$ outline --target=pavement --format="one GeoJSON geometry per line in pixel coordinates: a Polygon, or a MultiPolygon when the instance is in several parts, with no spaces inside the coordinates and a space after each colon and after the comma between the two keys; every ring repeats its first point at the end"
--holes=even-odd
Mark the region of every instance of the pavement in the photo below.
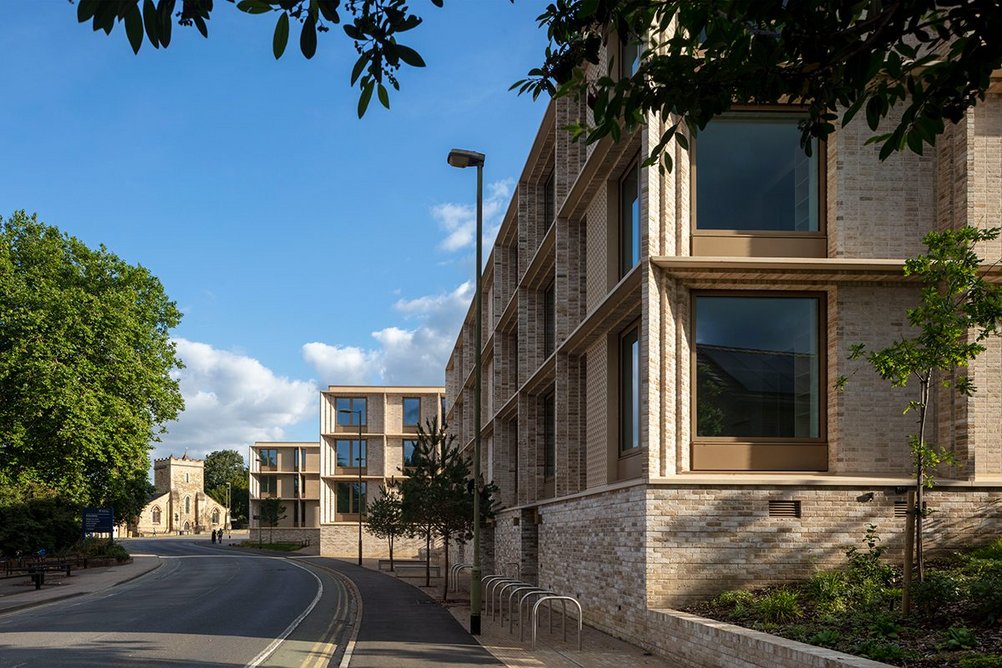
{"type": "MultiPolygon", "coordinates": [[[[561,634],[561,616],[556,613],[552,633],[541,619],[536,648],[532,648],[529,629],[520,640],[518,623],[510,631],[510,622],[491,618],[485,609],[482,615],[482,633],[475,637],[468,633],[469,613],[468,591],[450,592],[448,603],[441,604],[443,578],[432,578],[430,588],[423,587],[424,578],[411,571],[406,578],[379,571],[377,559],[364,559],[362,568],[350,559],[325,558],[307,553],[284,553],[289,557],[335,572],[347,581],[361,615],[339,668],[403,668],[441,664],[453,666],[505,666],[521,668],[541,666],[556,668],[619,668],[624,665],[669,668],[668,662],[590,627],[583,627],[580,651],[577,647],[576,619],[568,619],[566,641],[561,634]]],[[[0,615],[27,608],[101,591],[140,577],[158,568],[164,562],[153,556],[137,556],[128,564],[77,570],[69,577],[48,573],[44,587],[37,592],[27,577],[0,580],[0,615]]]]}

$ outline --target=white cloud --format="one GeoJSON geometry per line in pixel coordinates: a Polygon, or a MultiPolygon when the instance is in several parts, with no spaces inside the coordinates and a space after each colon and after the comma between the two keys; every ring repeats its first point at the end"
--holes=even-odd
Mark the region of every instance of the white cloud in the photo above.
{"type": "MultiPolygon", "coordinates": [[[[439,226],[446,234],[439,246],[444,250],[450,252],[458,251],[474,244],[475,240],[476,216],[475,204],[450,203],[437,204],[431,208],[432,217],[438,222],[439,226]]],[[[515,179],[510,178],[487,184],[483,206],[484,226],[484,246],[488,249],[499,228],[502,216],[512,194],[515,179]]]]}
{"type": "Polygon", "coordinates": [[[163,435],[153,454],[157,458],[173,454],[178,457],[187,450],[189,456],[201,458],[211,450],[234,449],[244,454],[249,445],[258,440],[282,440],[287,428],[307,418],[316,419],[317,395],[318,389],[315,383],[279,377],[254,358],[214,348],[207,344],[177,338],[177,353],[187,367],[175,373],[187,406],[178,420],[167,425],[169,432],[163,435]]]}
{"type": "Polygon", "coordinates": [[[391,326],[371,333],[376,345],[366,350],[355,347],[345,347],[318,342],[307,343],[302,347],[304,359],[316,369],[325,384],[365,384],[440,385],[444,383],[444,368],[473,295],[473,283],[465,282],[451,292],[409,299],[399,299],[393,308],[407,320],[417,322],[413,328],[391,326]]]}

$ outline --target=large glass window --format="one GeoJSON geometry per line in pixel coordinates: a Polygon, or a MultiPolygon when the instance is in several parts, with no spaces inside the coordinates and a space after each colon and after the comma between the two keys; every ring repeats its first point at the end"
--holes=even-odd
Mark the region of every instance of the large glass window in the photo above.
{"type": "Polygon", "coordinates": [[[273,475],[264,475],[260,477],[260,490],[261,494],[273,494],[277,493],[277,476],[273,475]]]}
{"type": "Polygon", "coordinates": [[[336,444],[337,467],[342,468],[366,468],[367,464],[366,459],[367,440],[337,439],[336,444]]]}
{"type": "Polygon", "coordinates": [[[362,397],[336,397],[337,420],[337,424],[341,426],[365,426],[367,423],[366,398],[362,397]]]}
{"type": "Polygon", "coordinates": [[[696,146],[696,230],[819,232],[819,176],[817,143],[812,141],[812,156],[808,157],[800,144],[799,116],[792,114],[744,113],[721,117],[712,121],[698,134],[696,146]]]}
{"type": "Polygon", "coordinates": [[[555,407],[554,394],[551,393],[543,398],[542,403],[542,440],[544,452],[544,477],[551,478],[555,475],[556,448],[555,429],[555,407]]]}
{"type": "Polygon", "coordinates": [[[259,460],[261,467],[277,467],[278,460],[277,455],[277,449],[261,449],[259,452],[259,460]]]}
{"type": "Polygon", "coordinates": [[[815,439],[820,438],[820,399],[819,322],[820,298],[807,296],[703,296],[696,297],[696,433],[698,437],[770,438],[815,439]]]}
{"type": "Polygon", "coordinates": [[[628,169],[620,182],[619,195],[620,201],[619,230],[620,258],[620,277],[624,276],[640,261],[640,239],[641,235],[640,220],[640,175],[639,162],[635,162],[628,169]]]}
{"type": "Polygon", "coordinates": [[[338,482],[336,485],[336,512],[340,514],[355,514],[360,513],[365,514],[366,510],[366,483],[350,482],[338,482]]]}
{"type": "Polygon", "coordinates": [[[403,425],[406,427],[414,427],[419,426],[421,414],[421,400],[417,397],[405,397],[403,400],[403,425]]]}
{"type": "Polygon", "coordinates": [[[619,355],[620,399],[620,422],[621,426],[620,441],[620,451],[629,451],[640,447],[640,377],[639,362],[640,358],[638,328],[634,327],[623,334],[620,339],[619,355]]]}

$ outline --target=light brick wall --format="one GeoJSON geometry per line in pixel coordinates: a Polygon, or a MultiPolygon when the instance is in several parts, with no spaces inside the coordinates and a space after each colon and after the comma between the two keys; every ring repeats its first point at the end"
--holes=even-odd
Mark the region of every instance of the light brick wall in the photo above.
{"type": "Polygon", "coordinates": [[[835,169],[828,174],[828,200],[835,208],[829,208],[828,224],[829,256],[853,258],[906,258],[914,256],[924,250],[921,240],[925,233],[936,227],[936,163],[931,149],[922,157],[907,151],[899,151],[881,163],[876,146],[864,144],[874,133],[863,123],[855,122],[838,132],[829,142],[829,150],[834,152],[835,169]]]}
{"type": "MultiPolygon", "coordinates": [[[[337,524],[325,524],[320,527],[320,551],[323,556],[349,557],[358,557],[358,525],[353,523],[339,523],[337,524]]],[[[388,541],[371,535],[363,523],[363,558],[389,558],[388,541]]],[[[424,539],[420,538],[402,538],[395,539],[394,558],[413,559],[423,555],[424,539]]],[[[433,540],[433,551],[436,546],[433,540]]]]}
{"type": "Polygon", "coordinates": [[[277,527],[273,529],[266,527],[260,529],[252,527],[249,531],[248,540],[253,543],[263,542],[288,543],[299,543],[305,545],[318,545],[320,541],[320,528],[301,528],[277,527]]]}

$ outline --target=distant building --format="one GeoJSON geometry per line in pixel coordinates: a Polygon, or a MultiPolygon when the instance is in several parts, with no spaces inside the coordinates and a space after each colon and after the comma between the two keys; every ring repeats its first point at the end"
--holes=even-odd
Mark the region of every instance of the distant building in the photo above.
{"type": "Polygon", "coordinates": [[[136,524],[130,527],[131,534],[148,536],[161,534],[198,533],[224,528],[229,520],[226,507],[218,503],[204,492],[204,460],[190,459],[186,454],[179,458],[172,456],[154,461],[154,484],[156,491],[142,511],[136,524]]]}
{"type": "Polygon", "coordinates": [[[320,497],[320,447],[318,442],[269,442],[256,442],[250,449],[250,492],[251,540],[258,540],[258,528],[265,528],[276,541],[318,543],[320,535],[319,501],[320,497]],[[269,498],[279,498],[285,507],[284,516],[272,530],[257,519],[260,514],[261,501],[269,498]]]}

